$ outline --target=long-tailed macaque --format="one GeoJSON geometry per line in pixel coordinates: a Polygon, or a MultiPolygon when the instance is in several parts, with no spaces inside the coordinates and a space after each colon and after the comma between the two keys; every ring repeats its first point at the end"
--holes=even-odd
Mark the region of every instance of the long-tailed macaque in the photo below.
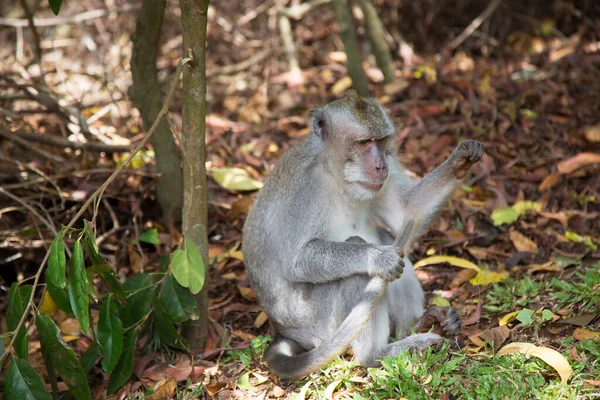
{"type": "MultiPolygon", "coordinates": [[[[311,132],[279,160],[256,199],[244,227],[243,247],[249,279],[276,332],[275,340],[266,354],[267,365],[281,378],[299,378],[323,366],[351,346],[357,363],[375,367],[384,356],[394,356],[405,349],[423,349],[442,340],[440,335],[432,333],[409,334],[424,311],[424,292],[406,255],[414,237],[421,235],[447,202],[451,193],[473,164],[479,161],[484,151],[481,143],[471,140],[462,141],[447,160],[417,183],[408,178],[395,156],[395,127],[377,100],[353,94],[313,111],[311,132]],[[389,343],[390,327],[400,340],[389,343]]],[[[460,315],[452,308],[441,323],[447,335],[455,335],[460,329],[460,315]]]]}

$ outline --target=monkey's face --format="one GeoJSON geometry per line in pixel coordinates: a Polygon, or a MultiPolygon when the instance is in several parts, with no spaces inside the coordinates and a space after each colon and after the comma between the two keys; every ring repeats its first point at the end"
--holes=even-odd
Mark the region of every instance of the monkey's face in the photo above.
{"type": "Polygon", "coordinates": [[[328,165],[328,169],[337,179],[342,180],[346,185],[350,196],[359,200],[367,200],[372,198],[383,189],[389,174],[388,159],[393,153],[393,139],[395,135],[395,129],[388,116],[374,98],[362,98],[354,93],[343,99],[333,102],[322,108],[314,110],[312,122],[314,134],[321,140],[324,159],[328,165]]]}
{"type": "Polygon", "coordinates": [[[390,136],[372,135],[365,137],[353,138],[347,145],[347,153],[349,156],[345,161],[343,168],[343,178],[347,185],[351,196],[360,200],[368,200],[377,194],[384,186],[389,177],[388,156],[388,145],[390,140],[390,136]]]}

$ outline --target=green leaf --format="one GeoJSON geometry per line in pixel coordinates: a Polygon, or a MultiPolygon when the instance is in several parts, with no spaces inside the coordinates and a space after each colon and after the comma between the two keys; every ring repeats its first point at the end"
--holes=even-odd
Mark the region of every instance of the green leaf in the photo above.
{"type": "MultiPolygon", "coordinates": [[[[8,295],[8,310],[6,318],[7,327],[8,331],[15,331],[23,315],[31,295],[33,287],[30,285],[19,285],[16,282],[11,285],[8,295]]],[[[22,359],[27,360],[28,352],[28,345],[27,330],[24,323],[16,334],[14,346],[17,356],[22,359]]]]}
{"type": "Polygon", "coordinates": [[[505,224],[509,224],[516,221],[520,214],[511,207],[506,207],[497,209],[492,212],[491,217],[495,226],[499,226],[505,224]]]}
{"type": "Polygon", "coordinates": [[[222,187],[229,190],[244,191],[251,191],[260,189],[264,184],[251,178],[246,170],[239,168],[232,168],[224,167],[222,168],[216,168],[212,170],[212,178],[222,187]]]}
{"type": "Polygon", "coordinates": [[[92,223],[84,219],[84,226],[83,245],[86,253],[91,261],[93,265],[102,265],[106,264],[103,258],[100,256],[93,231],[91,227],[92,223]]]}
{"type": "Polygon", "coordinates": [[[205,276],[205,268],[203,259],[201,253],[193,242],[185,238],[184,243],[184,250],[179,249],[174,252],[172,259],[172,272],[176,279],[183,287],[188,287],[193,294],[198,293],[203,287],[205,276]]]}
{"type": "Polygon", "coordinates": [[[246,373],[239,377],[237,382],[237,386],[241,389],[253,391],[254,387],[250,382],[249,380],[250,374],[251,373],[247,372],[246,373]]]}
{"type": "Polygon", "coordinates": [[[27,361],[15,358],[14,357],[7,371],[4,381],[4,400],[51,400],[52,398],[50,394],[46,392],[42,378],[38,374],[35,370],[27,361]]]}
{"type": "Polygon", "coordinates": [[[87,375],[92,368],[95,364],[100,356],[100,347],[97,341],[93,341],[91,345],[89,346],[87,351],[83,354],[80,360],[80,363],[85,374],[87,375]]]}
{"type": "Polygon", "coordinates": [[[57,376],[56,371],[53,365],[52,360],[50,356],[48,351],[43,344],[39,343],[41,344],[41,351],[43,358],[45,367],[51,384],[53,396],[55,398],[57,398],[59,391],[58,392],[57,376]]]}
{"type": "Polygon", "coordinates": [[[58,15],[61,7],[62,3],[63,0],[48,0],[50,6],[52,10],[55,15],[58,15]]]}
{"type": "MultiPolygon", "coordinates": [[[[4,339],[1,335],[0,338],[0,360],[4,354],[5,351],[4,346],[4,339]]],[[[0,361],[0,373],[2,370],[2,364],[0,361]]]]}
{"type": "Polygon", "coordinates": [[[532,317],[533,317],[534,311],[533,311],[529,309],[523,309],[518,313],[516,317],[521,323],[526,324],[530,324],[533,322],[532,317]]]}
{"type": "Polygon", "coordinates": [[[151,286],[153,283],[152,275],[147,273],[141,273],[133,276],[126,281],[123,286],[127,300],[127,307],[124,308],[123,320],[125,327],[129,327],[138,322],[150,311],[150,306],[154,287],[151,286]]]}
{"type": "Polygon", "coordinates": [[[122,323],[117,314],[116,300],[108,297],[101,308],[99,318],[97,335],[99,344],[101,345],[101,351],[104,356],[102,365],[107,374],[111,374],[117,364],[123,349],[123,328],[122,323]]]}
{"type": "Polygon", "coordinates": [[[445,298],[441,296],[437,295],[432,299],[431,304],[438,307],[450,307],[451,305],[448,299],[445,298]]]}
{"type": "Polygon", "coordinates": [[[199,318],[199,314],[197,304],[195,298],[192,294],[189,289],[183,287],[169,274],[163,283],[159,298],[166,312],[169,316],[172,322],[179,324],[190,319],[195,320],[199,318]]]}
{"type": "Polygon", "coordinates": [[[68,291],[71,306],[83,332],[87,333],[89,326],[89,303],[87,277],[86,277],[83,252],[80,239],[78,239],[75,243],[71,260],[68,279],[68,291]]]}
{"type": "Polygon", "coordinates": [[[71,307],[68,291],[66,288],[59,288],[49,283],[46,285],[46,289],[57,306],[61,310],[71,315],[75,315],[71,307]]]}
{"type": "Polygon", "coordinates": [[[542,321],[548,321],[553,319],[554,315],[555,314],[551,311],[547,309],[544,309],[542,312],[542,321]]]}
{"type": "Polygon", "coordinates": [[[158,232],[157,229],[153,228],[145,232],[141,235],[139,236],[138,241],[147,243],[155,245],[157,245],[161,244],[161,242],[158,236],[158,232]]]}
{"type": "Polygon", "coordinates": [[[45,275],[47,282],[52,284],[57,287],[62,288],[66,288],[66,262],[63,238],[63,231],[61,230],[56,237],[51,245],[50,254],[48,261],[48,268],[46,271],[45,275]]]}
{"type": "Polygon", "coordinates": [[[154,316],[154,331],[163,343],[175,348],[185,350],[187,349],[187,342],[174,327],[170,320],[170,319],[157,297],[158,296],[153,296],[154,316]]]}
{"type": "Polygon", "coordinates": [[[120,357],[117,365],[110,376],[107,391],[109,395],[115,392],[129,380],[133,372],[134,360],[135,341],[137,334],[137,329],[133,329],[126,332],[125,337],[123,351],[120,357]]]}
{"type": "Polygon", "coordinates": [[[72,349],[62,344],[59,338],[59,329],[51,318],[47,315],[40,313],[36,314],[36,325],[41,343],[47,352],[58,374],[69,388],[70,392],[76,400],[92,400],[90,389],[88,383],[87,378],[72,349]]]}

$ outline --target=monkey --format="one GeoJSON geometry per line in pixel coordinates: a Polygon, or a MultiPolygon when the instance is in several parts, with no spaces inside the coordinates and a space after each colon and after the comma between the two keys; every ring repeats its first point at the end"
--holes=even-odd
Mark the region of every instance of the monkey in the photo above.
{"type": "MultiPolygon", "coordinates": [[[[407,256],[414,239],[422,235],[447,202],[452,192],[471,168],[483,156],[483,145],[478,141],[466,140],[459,143],[448,159],[418,182],[413,182],[396,158],[396,129],[382,106],[373,98],[364,98],[354,93],[312,111],[310,132],[280,158],[259,192],[248,214],[243,230],[243,250],[248,278],[275,331],[275,339],[264,356],[268,366],[280,379],[298,379],[321,368],[351,347],[357,364],[377,367],[383,357],[397,355],[404,350],[422,350],[443,340],[441,336],[432,332],[410,334],[424,313],[424,292],[407,256]],[[399,340],[389,343],[391,329],[399,340]]],[[[447,335],[456,335],[461,329],[460,314],[452,308],[441,323],[447,335]]]]}

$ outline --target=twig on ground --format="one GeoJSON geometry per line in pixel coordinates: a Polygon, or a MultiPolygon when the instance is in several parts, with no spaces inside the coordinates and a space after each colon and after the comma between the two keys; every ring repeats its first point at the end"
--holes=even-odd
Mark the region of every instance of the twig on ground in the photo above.
{"type": "MultiPolygon", "coordinates": [[[[54,26],[71,23],[78,23],[97,18],[101,18],[112,13],[136,11],[142,6],[139,4],[135,4],[131,5],[127,5],[110,10],[111,9],[99,9],[87,11],[82,13],[69,16],[58,16],[46,18],[34,18],[34,25],[40,27],[54,26]]],[[[28,23],[27,19],[13,18],[0,18],[0,26],[23,27],[27,27],[28,23]]]]}
{"type": "Polygon", "coordinates": [[[453,50],[457,48],[460,44],[475,32],[475,31],[496,9],[500,4],[502,0],[494,0],[489,3],[487,8],[476,18],[466,27],[464,31],[449,43],[449,48],[453,50]]]}
{"type": "Polygon", "coordinates": [[[21,130],[10,133],[11,135],[15,135],[30,141],[35,141],[54,146],[63,147],[68,147],[74,149],[79,149],[88,151],[112,153],[121,152],[127,152],[131,150],[131,146],[121,145],[114,145],[101,143],[91,142],[84,143],[80,142],[72,141],[59,137],[50,135],[42,135],[21,130]]]}
{"type": "Polygon", "coordinates": [[[42,156],[47,159],[55,163],[64,164],[68,163],[66,159],[33,146],[26,140],[15,134],[11,132],[7,132],[0,128],[0,136],[12,141],[24,147],[28,150],[42,156]]]}

